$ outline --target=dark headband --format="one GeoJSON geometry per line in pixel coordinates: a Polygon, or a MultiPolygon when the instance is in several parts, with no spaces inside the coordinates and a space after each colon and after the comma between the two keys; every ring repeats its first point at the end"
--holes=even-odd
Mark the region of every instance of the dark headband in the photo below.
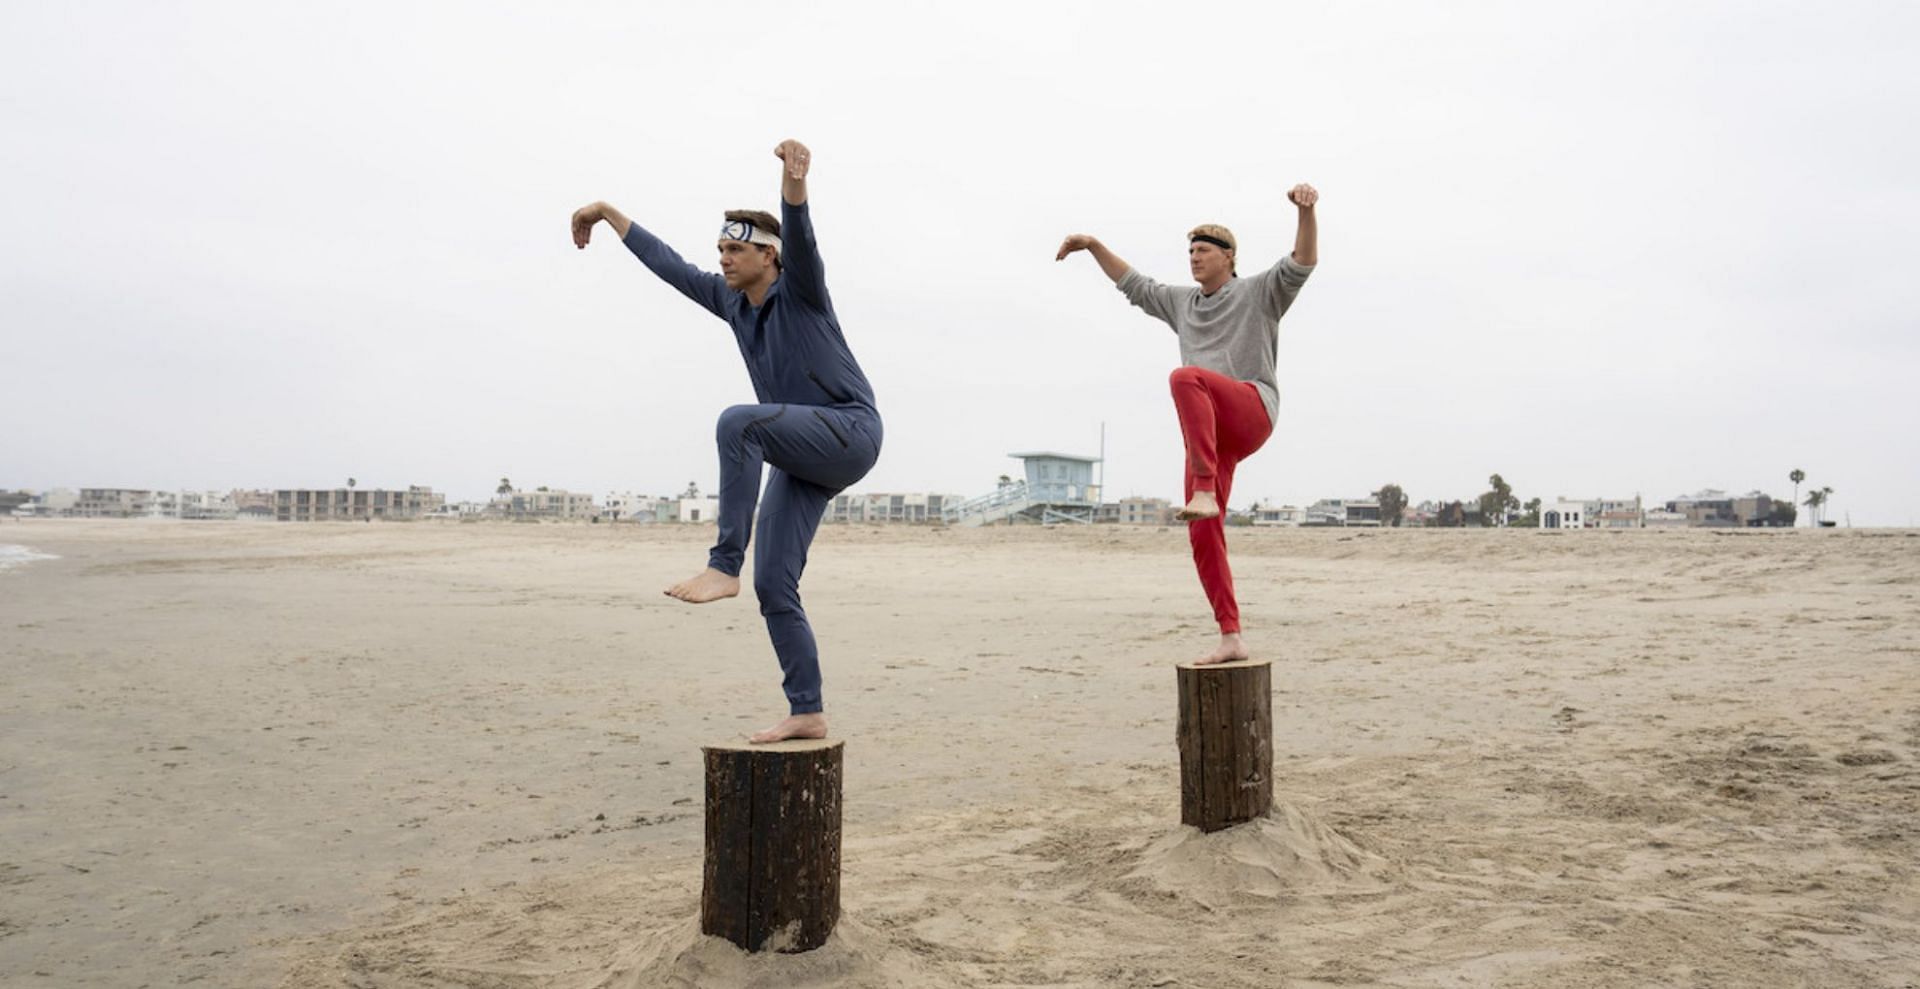
{"type": "Polygon", "coordinates": [[[1191,238],[1190,242],[1195,241],[1210,243],[1223,249],[1231,251],[1235,249],[1232,245],[1222,239],[1205,234],[1196,234],[1191,238]]]}

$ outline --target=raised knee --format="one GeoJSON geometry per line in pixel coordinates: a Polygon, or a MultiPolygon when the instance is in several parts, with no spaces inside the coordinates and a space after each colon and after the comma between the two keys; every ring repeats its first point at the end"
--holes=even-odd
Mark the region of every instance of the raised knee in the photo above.
{"type": "Polygon", "coordinates": [[[1169,384],[1173,389],[1189,384],[1198,384],[1201,380],[1202,369],[1192,366],[1183,366],[1173,370],[1169,376],[1169,384]]]}
{"type": "Polygon", "coordinates": [[[743,435],[756,418],[757,409],[753,406],[743,405],[735,405],[724,410],[719,416],[716,426],[716,438],[723,442],[731,441],[743,435]]]}

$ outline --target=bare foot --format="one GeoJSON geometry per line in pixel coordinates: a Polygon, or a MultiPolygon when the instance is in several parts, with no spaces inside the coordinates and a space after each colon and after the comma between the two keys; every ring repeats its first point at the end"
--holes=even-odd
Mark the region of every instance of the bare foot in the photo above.
{"type": "Polygon", "coordinates": [[[674,585],[663,592],[667,595],[689,603],[700,604],[737,596],[740,589],[739,577],[726,574],[708,567],[702,573],[674,585]]]}
{"type": "Polygon", "coordinates": [[[1184,521],[1199,521],[1217,517],[1222,513],[1213,492],[1209,491],[1195,491],[1187,504],[1175,514],[1177,519],[1184,521]]]}
{"type": "Polygon", "coordinates": [[[793,714],[777,724],[750,736],[749,741],[754,744],[762,744],[792,739],[821,739],[827,736],[827,722],[824,713],[793,714]]]}
{"type": "Polygon", "coordinates": [[[1194,660],[1194,665],[1209,665],[1248,659],[1251,658],[1243,642],[1241,633],[1222,633],[1220,644],[1212,653],[1194,660]]]}

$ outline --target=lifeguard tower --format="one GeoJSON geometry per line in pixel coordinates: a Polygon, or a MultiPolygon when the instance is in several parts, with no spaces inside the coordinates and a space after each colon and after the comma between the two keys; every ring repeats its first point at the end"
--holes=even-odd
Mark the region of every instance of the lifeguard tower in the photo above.
{"type": "Polygon", "coordinates": [[[947,524],[970,527],[996,523],[1092,524],[1100,503],[1099,485],[1093,481],[1093,469],[1101,458],[1042,451],[1009,454],[1023,462],[1023,480],[1008,480],[992,492],[953,506],[942,513],[947,524]]]}

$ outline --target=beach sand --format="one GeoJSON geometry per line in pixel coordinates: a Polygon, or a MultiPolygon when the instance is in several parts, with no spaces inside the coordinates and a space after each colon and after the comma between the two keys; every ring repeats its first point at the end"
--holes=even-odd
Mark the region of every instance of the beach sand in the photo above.
{"type": "Polygon", "coordinates": [[[829,946],[803,956],[749,955],[697,933],[702,830],[699,745],[749,732],[784,714],[776,667],[752,598],[688,607],[658,592],[701,567],[710,527],[499,524],[257,524],[40,521],[0,525],[0,540],[56,556],[0,571],[0,986],[1118,987],[1549,986],[1899,987],[1920,985],[1920,532],[1656,532],[1234,530],[1230,535],[1251,648],[1274,663],[1275,816],[1205,837],[1179,825],[1173,665],[1211,646],[1211,624],[1179,529],[822,529],[803,589],[822,644],[832,732],[845,740],[843,920],[829,946]]]}

